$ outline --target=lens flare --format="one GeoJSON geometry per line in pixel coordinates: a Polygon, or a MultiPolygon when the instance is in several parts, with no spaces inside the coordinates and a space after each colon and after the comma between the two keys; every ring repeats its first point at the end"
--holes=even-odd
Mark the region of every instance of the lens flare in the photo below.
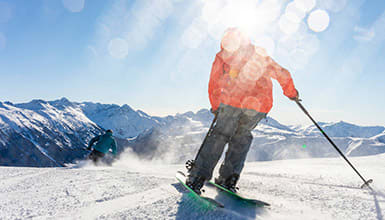
{"type": "Polygon", "coordinates": [[[262,105],[260,99],[259,101],[256,97],[252,96],[248,96],[250,97],[246,97],[241,104],[241,107],[245,109],[259,109],[261,106],[262,105]]]}
{"type": "Polygon", "coordinates": [[[114,39],[113,39],[109,42],[108,49],[111,56],[115,58],[121,59],[125,58],[128,54],[128,45],[126,41],[126,40],[120,38],[116,38],[114,39]]]}
{"type": "Polygon", "coordinates": [[[223,38],[222,37],[221,45],[226,51],[233,52],[239,49],[239,48],[241,44],[241,37],[239,36],[234,36],[238,34],[237,33],[231,32],[226,32],[223,38]]]}
{"type": "Polygon", "coordinates": [[[287,6],[285,12],[287,18],[291,21],[296,23],[300,23],[305,16],[306,15],[305,11],[301,10],[297,5],[295,2],[290,2],[287,6]]]}
{"type": "Polygon", "coordinates": [[[267,51],[262,51],[267,54],[265,55],[270,55],[270,56],[274,54],[275,48],[275,43],[273,39],[267,36],[260,36],[253,39],[256,46],[264,48],[267,51]]]}
{"type": "Polygon", "coordinates": [[[208,33],[212,38],[217,39],[221,38],[226,28],[231,27],[238,27],[245,33],[250,36],[262,35],[272,27],[272,23],[276,21],[280,14],[283,2],[278,0],[258,1],[252,0],[232,1],[213,0],[208,1],[202,1],[203,4],[201,16],[203,21],[207,23],[208,33]]]}
{"type": "Polygon", "coordinates": [[[304,12],[308,12],[312,10],[315,6],[316,4],[316,0],[295,0],[296,7],[304,11],[304,12]]]}
{"type": "Polygon", "coordinates": [[[287,16],[287,14],[283,14],[285,15],[282,15],[279,21],[279,27],[282,32],[288,35],[294,34],[299,28],[299,23],[291,21],[287,16]]]}
{"type": "Polygon", "coordinates": [[[310,14],[307,21],[309,28],[315,32],[321,32],[325,30],[329,25],[330,19],[328,13],[324,10],[318,9],[314,11],[310,13],[310,14]]]}

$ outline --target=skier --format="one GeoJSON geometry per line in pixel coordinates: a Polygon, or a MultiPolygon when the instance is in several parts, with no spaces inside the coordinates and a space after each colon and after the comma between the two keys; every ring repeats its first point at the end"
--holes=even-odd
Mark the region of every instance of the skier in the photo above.
{"type": "Polygon", "coordinates": [[[113,134],[112,130],[108,129],[103,135],[99,135],[91,139],[88,145],[87,149],[92,151],[89,156],[88,158],[94,162],[95,164],[99,162],[100,159],[104,157],[107,152],[111,149],[111,153],[115,155],[116,155],[117,148],[116,146],[116,142],[112,135],[113,134]],[[95,146],[93,146],[95,142],[96,142],[95,146]]]}
{"type": "Polygon", "coordinates": [[[187,162],[189,172],[186,184],[199,194],[204,182],[211,179],[213,170],[221,156],[223,152],[225,145],[228,144],[228,149],[219,171],[219,177],[215,179],[216,183],[234,192],[238,189],[236,185],[244,165],[245,159],[253,138],[251,132],[259,122],[265,117],[272,107],[272,78],[278,81],[283,90],[284,95],[293,100],[299,100],[299,95],[293,83],[290,73],[278,64],[270,57],[266,53],[264,49],[253,45],[248,37],[237,28],[229,28],[225,33],[221,41],[221,50],[217,53],[212,67],[209,84],[209,97],[212,108],[212,112],[215,116],[216,120],[209,131],[194,161],[187,162]]]}

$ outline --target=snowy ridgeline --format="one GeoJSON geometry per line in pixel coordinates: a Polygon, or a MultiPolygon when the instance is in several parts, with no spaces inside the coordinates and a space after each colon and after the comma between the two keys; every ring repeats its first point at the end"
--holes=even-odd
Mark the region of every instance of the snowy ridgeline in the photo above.
{"type": "Polygon", "coordinates": [[[170,165],[139,160],[134,156],[127,155],[109,167],[95,167],[90,165],[62,168],[32,168],[0,167],[0,219],[156,219],[231,219],[296,220],[301,219],[330,220],[384,220],[385,212],[385,154],[372,156],[351,158],[352,162],[366,178],[373,178],[373,191],[359,188],[361,180],[341,158],[283,160],[247,163],[239,181],[240,192],[248,197],[268,202],[272,206],[265,208],[258,208],[248,206],[205,186],[206,194],[224,204],[225,209],[209,210],[202,209],[202,203],[192,199],[175,178],[176,170],[184,170],[184,165],[170,165]]]}
{"type": "MultiPolygon", "coordinates": [[[[80,103],[72,102],[64,98],[54,101],[34,100],[28,103],[14,104],[7,102],[0,102],[0,165],[23,166],[61,166],[66,163],[71,163],[84,157],[87,153],[84,149],[90,138],[106,129],[113,129],[118,142],[119,152],[125,154],[123,151],[133,152],[143,158],[171,163],[180,163],[192,158],[198,149],[213,118],[212,114],[204,108],[196,113],[191,112],[165,117],[153,117],[139,110],[135,111],[127,105],[122,106],[87,102],[80,103]]],[[[286,126],[269,117],[261,122],[254,131],[254,140],[247,161],[264,161],[268,160],[319,157],[332,157],[337,156],[335,151],[321,135],[315,126],[300,127],[296,126],[286,126]]],[[[348,156],[361,156],[385,153],[385,128],[381,126],[374,126],[370,127],[354,125],[344,122],[336,123],[320,123],[326,132],[348,156]]]]}

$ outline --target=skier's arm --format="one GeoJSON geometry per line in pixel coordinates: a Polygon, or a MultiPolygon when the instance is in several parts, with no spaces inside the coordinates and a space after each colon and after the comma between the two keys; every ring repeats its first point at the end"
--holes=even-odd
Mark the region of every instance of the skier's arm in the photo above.
{"type": "Polygon", "coordinates": [[[268,56],[267,60],[269,64],[267,68],[269,75],[273,78],[278,81],[282,88],[285,96],[292,99],[294,98],[298,98],[298,93],[294,85],[293,80],[291,76],[289,71],[282,67],[269,57],[268,56]]]}
{"type": "Polygon", "coordinates": [[[100,136],[101,135],[97,136],[91,139],[88,145],[87,149],[91,149],[92,145],[97,141],[99,140],[100,136]]]}
{"type": "Polygon", "coordinates": [[[219,97],[221,94],[221,89],[219,84],[219,80],[222,73],[223,75],[223,66],[224,64],[221,58],[217,55],[212,66],[209,83],[208,89],[209,95],[209,99],[212,107],[212,111],[216,111],[219,106],[219,97]]]}
{"type": "Polygon", "coordinates": [[[115,155],[116,155],[117,151],[117,145],[115,140],[113,139],[111,146],[112,153],[111,151],[111,153],[115,155]]]}

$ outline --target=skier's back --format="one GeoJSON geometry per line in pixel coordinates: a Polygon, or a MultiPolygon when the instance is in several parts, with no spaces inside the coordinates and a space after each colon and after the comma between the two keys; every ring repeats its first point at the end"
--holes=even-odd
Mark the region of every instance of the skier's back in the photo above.
{"type": "Polygon", "coordinates": [[[116,142],[112,135],[112,130],[107,130],[104,135],[99,135],[91,139],[87,148],[87,149],[91,150],[93,147],[93,150],[90,155],[89,158],[90,159],[97,163],[100,159],[104,157],[107,152],[111,151],[112,154],[116,155],[117,148],[116,146],[116,142]],[[96,143],[95,145],[93,144],[96,143]]]}
{"type": "Polygon", "coordinates": [[[278,81],[283,89],[284,93],[287,97],[296,97],[297,93],[289,72],[278,64],[268,55],[264,49],[253,45],[246,36],[236,36],[243,35],[238,29],[233,28],[228,30],[222,40],[221,47],[221,51],[217,53],[212,69],[209,85],[209,96],[213,111],[217,109],[221,103],[235,107],[245,109],[252,109],[260,112],[267,113],[271,110],[273,102],[272,93],[272,78],[278,81]],[[244,38],[239,40],[235,38],[244,38]]]}
{"type": "Polygon", "coordinates": [[[224,161],[219,171],[220,176],[215,181],[215,182],[232,191],[236,192],[236,185],[245,162],[247,153],[251,144],[253,138],[251,132],[259,122],[265,117],[272,107],[273,100],[272,95],[272,85],[271,78],[276,79],[280,84],[286,96],[293,100],[298,100],[298,93],[294,86],[293,81],[289,72],[278,64],[270,57],[266,53],[263,49],[252,45],[250,40],[241,31],[236,28],[230,28],[225,34],[221,42],[221,50],[216,56],[212,67],[209,84],[209,97],[212,108],[212,112],[216,115],[216,121],[206,137],[189,171],[189,175],[186,184],[198,193],[206,180],[211,180],[213,170],[222,154],[225,145],[228,144],[228,150],[224,161]]]}

